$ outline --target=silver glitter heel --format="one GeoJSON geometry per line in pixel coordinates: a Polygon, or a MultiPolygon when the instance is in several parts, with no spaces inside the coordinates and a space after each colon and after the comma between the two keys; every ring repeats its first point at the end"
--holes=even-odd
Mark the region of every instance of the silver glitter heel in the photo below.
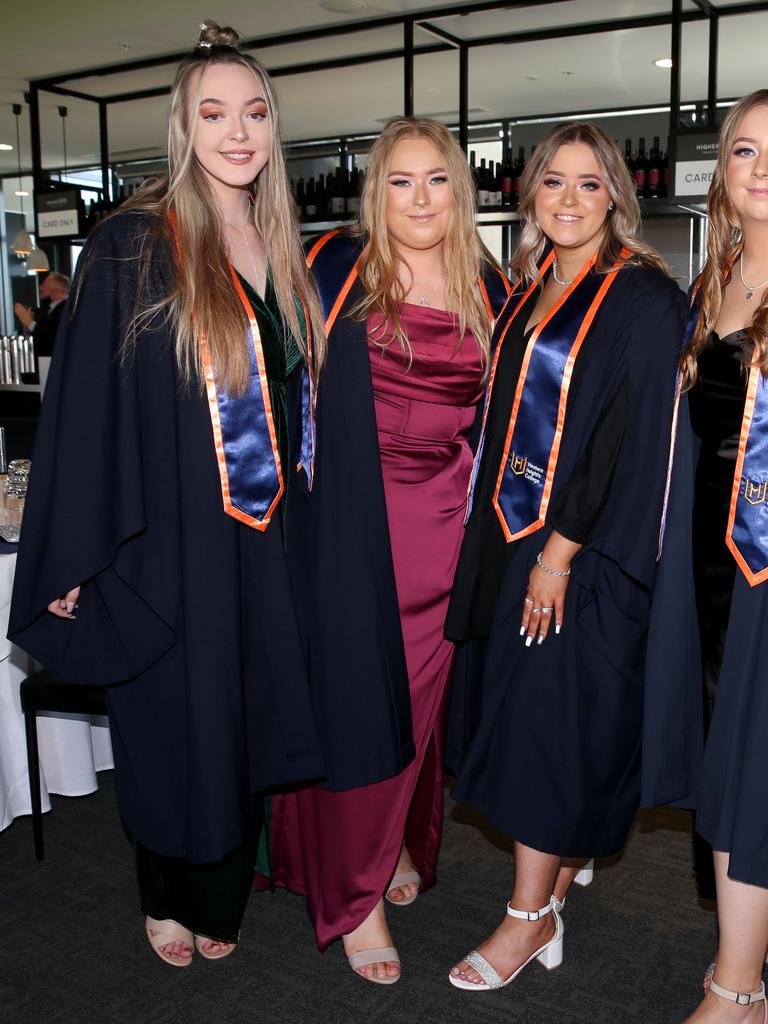
{"type": "Polygon", "coordinates": [[[553,896],[545,907],[533,912],[515,910],[508,904],[506,910],[508,916],[530,921],[537,921],[549,913],[553,914],[555,921],[555,932],[552,938],[539,948],[506,979],[502,979],[493,966],[475,949],[463,958],[483,979],[482,983],[474,983],[458,975],[449,974],[449,981],[453,986],[466,991],[487,991],[501,988],[511,983],[532,960],[538,960],[546,969],[551,970],[561,965],[563,956],[563,946],[564,926],[559,913],[560,903],[553,896]]]}

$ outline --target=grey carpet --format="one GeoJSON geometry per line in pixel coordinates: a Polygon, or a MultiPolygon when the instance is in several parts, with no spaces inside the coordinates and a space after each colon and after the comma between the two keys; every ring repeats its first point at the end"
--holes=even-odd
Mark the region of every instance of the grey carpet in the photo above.
{"type": "Polygon", "coordinates": [[[561,968],[550,973],[533,963],[513,984],[500,992],[472,994],[451,989],[445,977],[450,966],[497,925],[512,884],[513,866],[504,839],[488,831],[466,808],[449,805],[438,885],[407,908],[390,908],[390,925],[404,965],[402,981],[388,988],[368,984],[349,971],[338,944],[322,957],[316,950],[301,898],[283,892],[252,895],[237,952],[218,964],[197,957],[190,969],[165,967],[148,949],[137,907],[131,852],[117,817],[111,773],[102,773],[99,793],[79,799],[53,798],[53,812],[45,816],[46,859],[34,861],[30,818],[19,819],[0,838],[0,1023],[5,1024],[315,1024],[510,1024],[679,1024],[700,1000],[700,978],[715,947],[715,915],[697,902],[692,874],[688,815],[673,810],[641,814],[623,856],[600,864],[592,887],[573,891],[565,911],[565,959],[561,968]]]}

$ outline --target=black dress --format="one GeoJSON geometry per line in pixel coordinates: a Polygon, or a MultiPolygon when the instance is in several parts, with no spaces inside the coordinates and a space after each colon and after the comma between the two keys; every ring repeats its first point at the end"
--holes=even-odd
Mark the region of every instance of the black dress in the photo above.
{"type": "Polygon", "coordinates": [[[744,329],[720,338],[713,333],[699,356],[697,380],[689,395],[691,423],[700,444],[696,473],[693,524],[694,575],[700,631],[706,722],[711,718],[723,656],[737,565],[725,542],[733,479],[744,408],[747,378],[744,362],[744,329]]]}
{"type": "MultiPolygon", "coordinates": [[[[525,345],[521,326],[505,344],[497,367],[484,450],[447,623],[447,635],[459,641],[488,637],[484,668],[460,680],[454,695],[469,726],[465,731],[454,796],[478,809],[496,827],[536,850],[566,857],[606,856],[620,849],[639,803],[645,653],[669,455],[676,373],[685,316],[685,298],[673,282],[656,271],[634,268],[621,271],[592,324],[574,368],[561,447],[545,527],[506,545],[490,501],[525,345]],[[518,631],[530,572],[553,527],[583,546],[574,560],[566,597],[563,631],[528,649],[518,631]]],[[[525,325],[538,297],[535,293],[517,317],[525,325]]],[[[503,314],[495,330],[504,329],[503,314]]]]}

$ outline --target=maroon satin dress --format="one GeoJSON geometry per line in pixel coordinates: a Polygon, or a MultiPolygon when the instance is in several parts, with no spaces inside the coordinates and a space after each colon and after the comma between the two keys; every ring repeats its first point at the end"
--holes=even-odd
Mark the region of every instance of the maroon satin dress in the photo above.
{"type": "MultiPolygon", "coordinates": [[[[466,496],[473,461],[468,439],[482,387],[482,366],[478,346],[469,333],[458,347],[458,325],[446,311],[408,304],[403,307],[403,324],[414,352],[412,365],[396,340],[385,348],[368,338],[381,462],[398,598],[410,686],[416,759],[402,772],[389,780],[341,793],[314,788],[272,798],[273,881],[306,896],[320,950],[361,924],[388,888],[404,839],[426,889],[434,883],[443,816],[442,749],[446,691],[455,647],[443,637],[445,617],[462,538],[466,496]]],[[[369,335],[382,322],[378,314],[368,321],[369,335]]],[[[360,682],[361,715],[365,713],[364,679],[360,682]]]]}

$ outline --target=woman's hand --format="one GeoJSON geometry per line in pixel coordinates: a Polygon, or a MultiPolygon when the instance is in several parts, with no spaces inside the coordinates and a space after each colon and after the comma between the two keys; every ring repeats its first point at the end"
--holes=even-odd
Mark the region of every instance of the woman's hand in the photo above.
{"type": "Polygon", "coordinates": [[[565,594],[568,588],[570,564],[572,559],[582,546],[553,531],[540,556],[540,561],[546,568],[542,569],[538,563],[531,571],[527,592],[524,601],[520,635],[526,637],[525,645],[530,647],[535,638],[538,645],[544,642],[554,621],[556,634],[560,633],[563,623],[565,594]]]}
{"type": "Polygon", "coordinates": [[[47,607],[48,611],[57,616],[66,619],[75,619],[76,617],[73,613],[79,599],[80,591],[80,586],[70,589],[67,593],[51,602],[47,607]]]}

